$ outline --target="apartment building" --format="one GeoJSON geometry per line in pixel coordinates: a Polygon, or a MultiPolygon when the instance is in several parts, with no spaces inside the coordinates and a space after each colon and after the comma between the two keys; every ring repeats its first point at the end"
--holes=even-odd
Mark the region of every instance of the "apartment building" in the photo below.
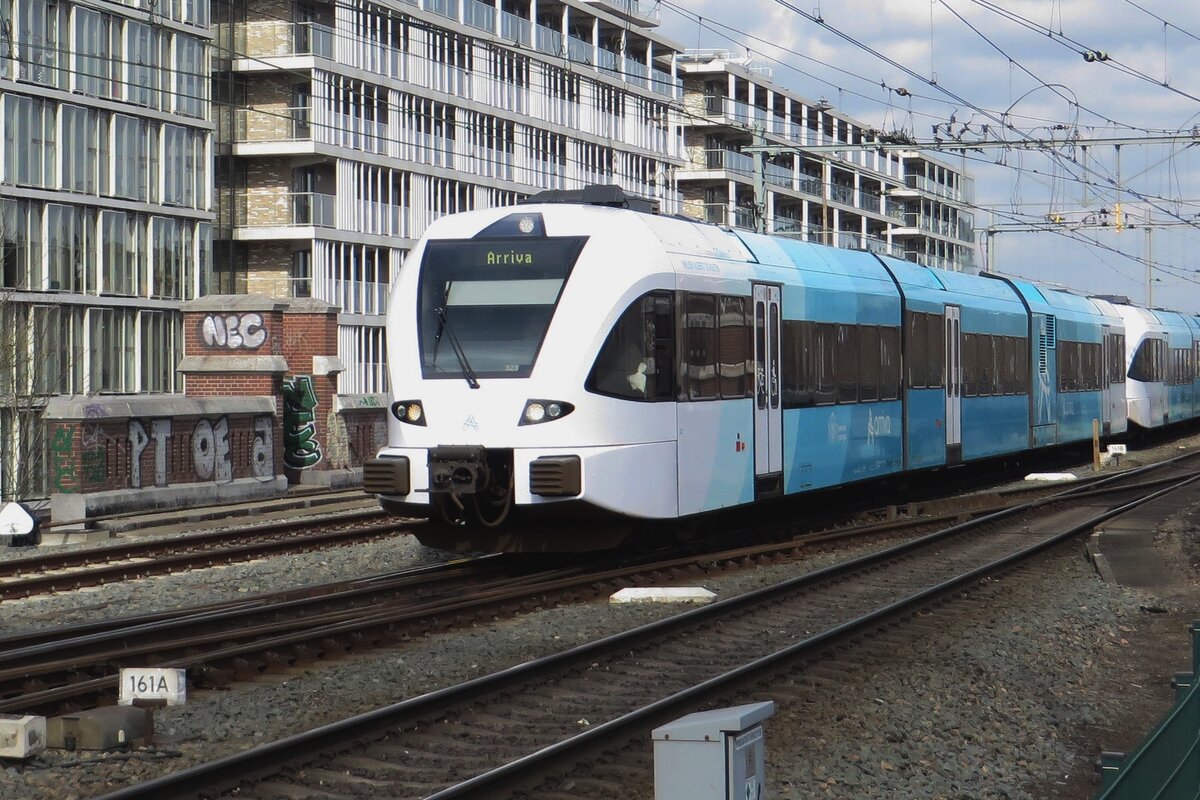
{"type": "Polygon", "coordinates": [[[973,180],[960,170],[920,152],[883,152],[868,149],[804,152],[805,147],[864,144],[875,140],[878,132],[836,111],[826,99],[814,101],[773,84],[771,70],[746,58],[733,57],[726,51],[687,51],[677,56],[677,70],[683,82],[683,101],[679,121],[684,132],[686,164],[676,175],[685,215],[738,228],[756,229],[754,157],[742,150],[758,142],[797,149],[768,157],[764,166],[765,200],[762,211],[766,230],[825,244],[890,254],[930,266],[958,270],[974,265],[973,217],[969,209],[974,197],[973,180]]]}
{"type": "Polygon", "coordinates": [[[448,213],[512,203],[538,190],[579,188],[590,183],[616,183],[674,213],[680,206],[671,175],[682,162],[682,140],[670,117],[670,104],[680,98],[681,86],[671,67],[677,48],[653,31],[658,21],[653,4],[628,0],[252,0],[219,8],[217,42],[234,56],[216,65],[214,93],[237,110],[221,112],[216,179],[218,218],[213,291],[316,297],[339,307],[340,393],[387,392],[383,318],[389,287],[415,242],[431,221],[448,213]]]}
{"type": "Polygon", "coordinates": [[[180,302],[202,293],[212,236],[209,0],[124,0],[0,0],[0,122],[4,135],[0,158],[0,476],[3,495],[36,493],[37,486],[17,485],[43,479],[39,413],[47,395],[175,391],[181,336],[180,302]]]}

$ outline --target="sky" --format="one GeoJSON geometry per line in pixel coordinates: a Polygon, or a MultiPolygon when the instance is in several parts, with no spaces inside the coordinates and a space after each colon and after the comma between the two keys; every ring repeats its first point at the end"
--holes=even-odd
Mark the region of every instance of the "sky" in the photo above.
{"type": "Polygon", "coordinates": [[[1147,261],[1150,267],[1150,299],[1155,306],[1200,314],[1200,3],[1161,0],[659,0],[660,31],[687,49],[724,49],[771,66],[775,83],[812,99],[826,97],[836,109],[882,131],[903,131],[923,143],[939,138],[1055,140],[1054,147],[943,153],[940,157],[967,170],[976,180],[975,227],[1038,228],[1034,230],[1003,230],[981,237],[991,242],[993,271],[1091,294],[1120,294],[1141,305],[1147,302],[1147,261]],[[1098,143],[1082,149],[1084,139],[1138,139],[1118,146],[1098,143]],[[1152,144],[1141,139],[1181,134],[1183,141],[1152,144]],[[1118,232],[1115,223],[1118,202],[1126,227],[1118,232]]]}

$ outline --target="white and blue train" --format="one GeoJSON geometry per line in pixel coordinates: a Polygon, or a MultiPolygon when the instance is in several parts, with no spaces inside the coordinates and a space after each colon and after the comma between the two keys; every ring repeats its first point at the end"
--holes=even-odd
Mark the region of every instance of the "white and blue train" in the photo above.
{"type": "Polygon", "coordinates": [[[640,210],[614,186],[542,194],[525,205],[446,216],[429,226],[392,291],[388,322],[389,371],[394,395],[387,446],[364,469],[364,486],[391,512],[430,518],[417,537],[443,549],[580,550],[612,545],[630,526],[586,524],[593,520],[696,522],[712,512],[773,498],[1091,439],[1095,420],[1105,435],[1121,434],[1129,423],[1151,428],[1197,416],[1200,325],[1193,317],[1135,307],[1122,300],[1089,298],[1016,280],[931,269],[891,257],[727,229],[640,210]]]}

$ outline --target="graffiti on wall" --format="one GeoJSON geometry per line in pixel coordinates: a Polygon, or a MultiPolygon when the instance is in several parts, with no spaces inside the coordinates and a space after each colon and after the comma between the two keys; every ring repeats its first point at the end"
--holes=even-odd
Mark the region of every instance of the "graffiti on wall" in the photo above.
{"type": "MultiPolygon", "coordinates": [[[[191,460],[193,475],[197,481],[210,481],[221,484],[233,481],[233,464],[230,445],[228,417],[222,416],[214,420],[200,419],[193,424],[191,439],[191,460]]],[[[142,420],[130,419],[129,424],[129,439],[132,451],[130,485],[134,488],[142,488],[145,482],[141,466],[141,456],[153,442],[154,466],[153,486],[167,486],[168,470],[167,466],[168,440],[172,434],[172,419],[158,419],[149,421],[149,428],[142,420]]],[[[260,416],[254,419],[254,436],[250,457],[250,471],[252,476],[260,480],[271,480],[274,476],[274,449],[272,417],[260,416]]]]}
{"type": "Polygon", "coordinates": [[[268,336],[268,331],[264,324],[262,314],[255,312],[248,312],[244,314],[210,314],[205,316],[201,322],[201,339],[206,346],[234,349],[255,349],[264,344],[268,336]]]}
{"type": "Polygon", "coordinates": [[[75,491],[74,481],[76,476],[74,464],[71,457],[74,444],[74,432],[71,427],[57,424],[52,431],[50,444],[52,477],[55,491],[67,493],[75,491]]]}
{"type": "Polygon", "coordinates": [[[284,462],[287,467],[294,469],[306,469],[314,466],[322,460],[323,455],[320,443],[316,438],[315,413],[318,404],[311,375],[299,375],[284,380],[282,390],[283,401],[284,462]]]}
{"type": "Polygon", "coordinates": [[[104,407],[98,404],[90,404],[85,407],[85,417],[82,429],[82,450],[80,458],[83,482],[104,483],[107,472],[107,450],[108,438],[104,433],[100,420],[105,416],[104,407]]]}

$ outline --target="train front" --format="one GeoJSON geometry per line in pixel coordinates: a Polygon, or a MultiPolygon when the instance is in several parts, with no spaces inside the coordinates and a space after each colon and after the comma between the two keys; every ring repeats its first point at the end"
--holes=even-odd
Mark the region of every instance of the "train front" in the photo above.
{"type": "Polygon", "coordinates": [[[670,339],[674,320],[655,315],[655,305],[641,299],[674,290],[674,274],[661,245],[634,211],[574,205],[533,205],[447,216],[433,224],[414,251],[391,294],[388,315],[388,355],[393,398],[388,443],[364,469],[364,490],[378,495],[385,511],[430,519],[413,531],[423,543],[446,550],[589,550],[613,545],[629,532],[629,518],[669,518],[677,513],[673,403],[635,402],[654,392],[656,375],[673,370],[665,351],[655,363],[654,340],[670,339]],[[636,307],[634,331],[609,334],[630,305],[636,307]],[[604,390],[616,383],[626,392],[604,390]]]}

